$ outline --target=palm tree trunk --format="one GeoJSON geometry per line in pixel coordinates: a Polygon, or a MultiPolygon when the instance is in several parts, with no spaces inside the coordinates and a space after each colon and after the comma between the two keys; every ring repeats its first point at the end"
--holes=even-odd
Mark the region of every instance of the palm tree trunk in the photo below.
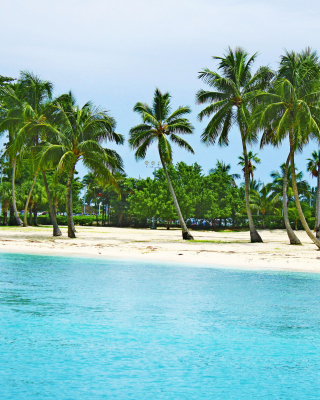
{"type": "Polygon", "coordinates": [[[68,237],[71,238],[76,238],[73,220],[73,215],[72,194],[72,183],[74,171],[74,165],[70,170],[67,183],[67,211],[68,231],[68,237]]]}
{"type": "Polygon", "coordinates": [[[8,212],[7,211],[3,211],[3,217],[4,217],[3,221],[3,225],[6,226],[7,224],[7,216],[8,212]]]}
{"type": "Polygon", "coordinates": [[[46,175],[44,171],[42,171],[42,175],[44,183],[45,188],[46,190],[49,207],[49,211],[51,220],[53,227],[53,236],[62,236],[62,233],[58,225],[56,216],[56,212],[53,206],[51,195],[46,177],[46,175]]]}
{"type": "Polygon", "coordinates": [[[15,179],[16,163],[16,159],[15,157],[13,161],[12,178],[12,203],[15,219],[17,227],[18,226],[22,226],[23,224],[20,218],[17,210],[15,194],[15,179]]]}
{"type": "Polygon", "coordinates": [[[37,221],[37,213],[38,209],[37,207],[37,203],[35,203],[33,208],[34,226],[38,226],[37,221]]]}
{"type": "Polygon", "coordinates": [[[294,194],[296,206],[298,211],[301,222],[307,234],[317,247],[320,248],[320,241],[315,237],[310,229],[304,216],[303,211],[301,207],[297,185],[295,172],[294,151],[294,141],[293,134],[292,130],[289,131],[290,149],[291,168],[292,180],[292,186],[294,194]]]}
{"type": "Polygon", "coordinates": [[[319,154],[318,169],[317,184],[317,188],[316,207],[316,236],[319,240],[320,238],[320,151],[319,154]]]}
{"type": "Polygon", "coordinates": [[[263,242],[262,238],[261,237],[255,228],[251,212],[250,205],[250,198],[249,194],[250,186],[250,180],[248,164],[248,158],[246,146],[244,138],[242,134],[241,134],[243,149],[244,158],[245,166],[244,177],[245,175],[245,191],[246,209],[248,218],[249,226],[250,233],[251,243],[262,242],[263,242]]]}
{"type": "Polygon", "coordinates": [[[32,212],[33,208],[33,202],[30,207],[29,218],[29,225],[32,226],[32,214],[33,210],[32,212]]]}
{"type": "Polygon", "coordinates": [[[192,235],[190,233],[183,218],[177,199],[170,179],[166,166],[162,158],[163,157],[160,157],[161,161],[167,180],[168,184],[173,200],[176,210],[180,223],[182,230],[182,236],[184,240],[192,240],[194,239],[192,235]]]}
{"type": "Polygon", "coordinates": [[[288,213],[287,193],[288,179],[288,173],[290,161],[291,154],[289,154],[286,163],[285,168],[285,172],[283,184],[283,213],[285,226],[289,240],[291,245],[301,245],[301,243],[297,236],[295,234],[290,224],[288,213]]]}
{"type": "Polygon", "coordinates": [[[32,185],[29,192],[28,197],[25,204],[24,217],[23,226],[26,227],[28,226],[27,220],[27,216],[29,204],[32,194],[36,181],[38,173],[38,170],[37,170],[34,177],[32,185]]]}

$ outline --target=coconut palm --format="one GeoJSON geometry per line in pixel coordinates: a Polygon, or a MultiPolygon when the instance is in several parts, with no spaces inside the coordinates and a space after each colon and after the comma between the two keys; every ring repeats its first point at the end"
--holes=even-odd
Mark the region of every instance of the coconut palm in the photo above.
{"type": "MultiPolygon", "coordinates": [[[[252,163],[255,162],[256,164],[260,164],[261,162],[261,160],[257,157],[257,153],[254,154],[252,151],[249,151],[247,156],[248,160],[248,165],[249,179],[251,175],[252,182],[254,179],[254,171],[256,170],[256,166],[252,163]]],[[[239,156],[238,159],[240,160],[238,164],[239,166],[240,164],[243,168],[242,170],[245,174],[245,160],[244,156],[239,156]]]]}
{"type": "MultiPolygon", "coordinates": [[[[45,117],[43,114],[52,97],[53,86],[51,82],[42,80],[37,76],[29,72],[21,72],[19,81],[20,87],[20,96],[23,103],[21,111],[22,115],[22,128],[18,131],[13,144],[13,151],[17,153],[21,151],[26,145],[29,149],[30,163],[33,167],[33,178],[27,198],[25,208],[24,220],[23,225],[27,227],[27,214],[29,203],[39,172],[40,172],[36,162],[36,151],[39,144],[41,133],[39,129],[38,122],[43,120],[45,117]]],[[[56,223],[56,219],[55,215],[51,215],[51,220],[53,221],[54,231],[54,236],[60,236],[61,232],[56,223]]],[[[50,196],[50,192],[47,192],[48,199],[50,196]]],[[[50,214],[54,214],[51,208],[50,210],[50,214]]],[[[41,172],[44,176],[44,171],[41,172]]]]}
{"type": "MultiPolygon", "coordinates": [[[[288,208],[288,212],[290,219],[294,221],[295,225],[295,229],[297,232],[298,228],[298,222],[300,219],[300,215],[298,210],[297,207],[293,206],[288,208]]],[[[304,214],[306,217],[310,217],[311,215],[311,211],[306,205],[302,203],[302,207],[304,212],[304,214]]]]}
{"type": "Polygon", "coordinates": [[[273,201],[272,203],[271,199],[271,195],[270,186],[266,185],[263,184],[261,188],[258,189],[260,190],[253,190],[252,189],[250,199],[251,197],[251,205],[252,209],[258,211],[258,213],[261,213],[262,217],[262,228],[265,229],[265,217],[266,213],[272,214],[274,207],[273,201]]]}
{"type": "Polygon", "coordinates": [[[279,146],[285,138],[289,138],[290,150],[290,163],[292,179],[292,186],[295,199],[296,207],[299,213],[302,224],[306,232],[313,242],[320,248],[320,241],[314,236],[307,223],[300,203],[295,170],[295,153],[298,149],[302,149],[303,145],[312,137],[316,136],[318,138],[320,134],[320,115],[318,106],[320,97],[320,70],[317,53],[307,49],[301,53],[287,52],[281,57],[279,70],[270,90],[261,92],[256,98],[260,103],[256,110],[253,126],[257,126],[263,130],[262,144],[271,143],[276,146],[279,146]]]}
{"type": "Polygon", "coordinates": [[[11,84],[6,84],[0,88],[1,106],[0,133],[0,137],[4,132],[8,132],[8,138],[9,140],[6,152],[12,169],[11,177],[12,195],[12,207],[15,219],[16,225],[20,226],[23,224],[19,215],[16,202],[16,193],[15,180],[17,165],[17,161],[21,161],[23,150],[27,150],[25,146],[21,151],[20,158],[15,150],[12,147],[16,134],[22,126],[21,120],[22,114],[23,101],[21,97],[20,83],[13,83],[11,84]]]}
{"type": "Polygon", "coordinates": [[[145,158],[147,150],[152,144],[156,143],[163,169],[165,174],[182,230],[182,236],[184,240],[194,240],[189,231],[183,218],[177,198],[168,173],[167,167],[172,165],[172,150],[170,141],[193,154],[194,152],[191,146],[177,134],[192,134],[194,129],[188,120],[182,116],[191,112],[189,107],[182,106],[178,107],[175,111],[171,112],[171,95],[167,92],[162,94],[158,87],[155,91],[152,106],[138,102],[134,107],[134,111],[141,115],[143,123],[131,128],[129,143],[130,147],[135,150],[135,156],[137,160],[145,158]]]}
{"type": "Polygon", "coordinates": [[[14,141],[12,145],[14,152],[19,153],[26,147],[27,147],[31,163],[33,167],[33,178],[27,198],[25,208],[24,220],[23,225],[27,227],[27,213],[29,204],[39,172],[42,173],[45,188],[47,195],[49,207],[50,217],[53,227],[53,236],[61,236],[61,231],[58,225],[49,188],[47,182],[46,174],[43,168],[41,170],[37,164],[37,153],[41,144],[45,139],[44,134],[41,130],[40,126],[41,122],[46,120],[45,113],[52,99],[53,86],[51,82],[40,79],[39,77],[29,72],[22,72],[19,80],[20,88],[20,95],[23,102],[21,111],[22,115],[22,127],[17,133],[14,141]]]}
{"type": "Polygon", "coordinates": [[[85,186],[86,188],[86,192],[84,198],[88,205],[90,205],[91,201],[93,201],[95,205],[96,220],[97,226],[99,225],[98,216],[98,204],[100,201],[101,194],[103,190],[101,186],[97,181],[95,174],[91,172],[90,172],[84,176],[82,180],[82,182],[85,186]]]}
{"type": "Polygon", "coordinates": [[[67,185],[67,203],[68,237],[75,238],[75,230],[73,220],[72,189],[72,184],[75,170],[77,163],[81,160],[85,167],[94,172],[98,180],[105,183],[111,182],[116,185],[113,175],[113,171],[122,171],[123,167],[122,160],[116,151],[102,147],[102,142],[106,140],[114,142],[117,144],[123,144],[124,140],[123,136],[114,132],[116,123],[114,119],[109,116],[107,112],[96,107],[90,102],[86,103],[82,108],[78,106],[74,97],[71,92],[58,98],[47,114],[47,120],[39,124],[40,128],[45,131],[49,141],[42,149],[39,162],[40,167],[49,163],[56,166],[57,174],[64,172],[68,174],[67,185]]]}
{"type": "Polygon", "coordinates": [[[320,238],[320,152],[319,150],[317,151],[313,151],[311,156],[312,157],[307,159],[308,163],[307,165],[307,169],[311,174],[312,176],[317,178],[316,204],[316,221],[315,225],[316,235],[317,238],[320,238]]]}
{"type": "Polygon", "coordinates": [[[205,129],[201,137],[202,142],[208,145],[213,144],[218,140],[219,146],[226,146],[229,142],[229,133],[231,128],[235,123],[238,127],[240,132],[244,158],[245,178],[245,192],[246,208],[249,224],[251,242],[263,242],[255,227],[251,214],[249,189],[250,185],[249,164],[247,149],[247,143],[256,141],[256,136],[248,136],[248,129],[254,96],[257,90],[266,88],[272,75],[271,70],[267,67],[260,67],[256,73],[251,73],[251,68],[256,58],[257,54],[249,57],[248,53],[241,48],[237,48],[233,51],[230,47],[224,57],[212,57],[219,61],[218,68],[222,74],[206,69],[199,73],[199,78],[211,87],[211,90],[199,90],[196,96],[198,104],[211,103],[198,114],[201,121],[205,117],[213,116],[205,129]]]}
{"type": "MultiPolygon", "coordinates": [[[[27,227],[27,217],[29,204],[36,181],[39,172],[42,172],[43,180],[46,184],[46,176],[44,171],[39,171],[36,160],[36,152],[41,134],[38,125],[45,118],[43,113],[52,97],[52,90],[53,86],[51,82],[42,80],[38,77],[28,72],[21,72],[20,77],[17,83],[13,85],[5,87],[2,91],[2,97],[7,108],[7,112],[2,121],[2,127],[9,130],[9,145],[8,152],[11,156],[13,169],[12,177],[13,195],[15,200],[15,184],[16,167],[17,161],[22,159],[27,154],[30,160],[30,164],[33,168],[33,178],[26,201],[23,225],[27,227]],[[14,135],[10,137],[10,129],[14,131],[14,135]]],[[[60,236],[61,232],[57,224],[56,217],[53,208],[49,190],[47,190],[47,195],[49,204],[50,214],[53,225],[53,236],[60,236]]],[[[22,223],[16,211],[16,206],[14,200],[13,205],[18,225],[22,223]]],[[[48,189],[47,184],[44,188],[48,189]]]]}

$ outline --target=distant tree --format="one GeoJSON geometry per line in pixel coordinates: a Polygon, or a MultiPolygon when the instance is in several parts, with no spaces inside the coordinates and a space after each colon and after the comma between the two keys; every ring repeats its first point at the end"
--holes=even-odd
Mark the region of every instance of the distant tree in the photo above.
{"type": "Polygon", "coordinates": [[[319,150],[317,151],[313,151],[311,156],[312,157],[307,159],[308,163],[307,165],[307,169],[311,174],[312,176],[317,178],[316,202],[316,222],[315,224],[316,236],[319,240],[320,238],[320,152],[319,150]]]}
{"type": "MultiPolygon", "coordinates": [[[[254,155],[252,151],[249,151],[247,156],[248,160],[248,166],[249,178],[251,175],[252,182],[254,179],[254,172],[256,169],[256,167],[253,162],[257,163],[255,164],[260,164],[261,162],[261,160],[257,157],[257,153],[255,153],[254,155]]],[[[238,164],[239,166],[240,164],[243,168],[242,170],[245,174],[245,160],[244,156],[239,156],[238,159],[240,160],[238,164]]]]}

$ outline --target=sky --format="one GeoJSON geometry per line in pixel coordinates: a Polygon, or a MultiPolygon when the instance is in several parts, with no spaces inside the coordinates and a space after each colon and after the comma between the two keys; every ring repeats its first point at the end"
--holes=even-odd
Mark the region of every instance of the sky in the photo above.
{"type": "MultiPolygon", "coordinates": [[[[89,0],[14,0],[8,1],[0,0],[0,8],[2,37],[1,42],[1,62],[0,75],[18,77],[21,70],[28,70],[54,83],[55,96],[72,90],[80,106],[89,100],[107,110],[117,121],[117,132],[128,138],[129,129],[140,122],[139,117],[131,110],[137,101],[151,103],[155,87],[171,94],[173,108],[188,104],[192,109],[189,119],[195,127],[195,133],[187,138],[195,151],[195,156],[174,147],[174,162],[183,161],[189,164],[197,162],[202,166],[205,173],[216,164],[217,159],[232,165],[232,173],[241,173],[241,167],[237,165],[242,149],[239,132],[235,127],[230,134],[230,143],[228,147],[206,146],[200,142],[200,136],[208,120],[198,122],[197,115],[203,106],[195,105],[195,92],[206,87],[198,78],[198,72],[207,67],[213,70],[216,65],[211,56],[221,56],[228,47],[242,46],[250,53],[259,52],[255,68],[265,64],[277,69],[280,55],[284,53],[284,49],[300,51],[308,46],[320,51],[320,25],[318,19],[320,4],[317,0],[298,1],[294,0],[156,0],[89,0]]],[[[277,169],[285,161],[288,153],[288,145],[283,145],[280,149],[252,147],[253,151],[258,153],[261,163],[257,167],[255,178],[265,182],[270,181],[270,171],[277,169]]],[[[126,172],[129,176],[142,177],[152,176],[152,168],[146,168],[144,161],[135,162],[133,153],[126,144],[116,148],[123,158],[126,172]]],[[[304,171],[305,178],[315,185],[306,169],[306,160],[317,147],[317,143],[310,143],[296,159],[298,168],[304,171]]],[[[150,149],[145,160],[159,162],[156,149],[150,149]]],[[[81,177],[86,171],[79,165],[78,170],[81,177]]],[[[5,139],[1,138],[0,148],[5,139]]]]}

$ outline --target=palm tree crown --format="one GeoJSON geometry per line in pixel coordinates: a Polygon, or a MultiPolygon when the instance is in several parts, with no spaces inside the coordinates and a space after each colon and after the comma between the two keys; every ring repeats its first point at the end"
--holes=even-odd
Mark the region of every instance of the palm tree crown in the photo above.
{"type": "Polygon", "coordinates": [[[102,143],[104,140],[113,141],[117,144],[123,144],[124,140],[123,136],[114,132],[115,124],[115,120],[109,116],[107,112],[96,107],[92,103],[88,102],[82,107],[76,106],[76,101],[72,93],[59,97],[53,106],[48,109],[48,121],[44,121],[40,126],[47,129],[48,135],[48,142],[45,146],[41,154],[41,158],[42,162],[55,164],[58,160],[57,171],[68,171],[74,167],[80,159],[88,169],[95,172],[96,176],[103,181],[113,180],[112,170],[123,170],[122,158],[113,150],[103,148],[102,143]]]}
{"type": "Polygon", "coordinates": [[[183,139],[178,134],[192,134],[194,129],[188,120],[182,116],[190,113],[191,109],[186,106],[181,106],[172,113],[171,110],[170,101],[171,97],[169,93],[162,94],[158,88],[155,91],[153,103],[151,107],[144,103],[139,102],[134,106],[134,111],[140,114],[144,122],[130,129],[130,135],[129,144],[132,149],[136,150],[135,155],[136,159],[144,159],[148,148],[157,141],[160,158],[168,165],[172,163],[172,150],[170,141],[182,148],[194,154],[192,147],[183,139]]]}
{"type": "Polygon", "coordinates": [[[250,108],[253,103],[253,95],[259,90],[266,88],[273,74],[271,70],[267,67],[260,67],[257,72],[253,74],[250,70],[257,56],[257,52],[249,58],[249,54],[241,48],[236,48],[234,52],[230,47],[228,53],[223,57],[214,57],[212,58],[219,61],[218,70],[222,71],[222,75],[207,68],[199,73],[199,78],[201,79],[213,89],[209,90],[199,90],[196,96],[198,104],[211,103],[199,113],[199,118],[201,122],[204,117],[214,114],[212,118],[202,134],[201,139],[205,144],[214,144],[218,138],[220,146],[229,145],[228,135],[233,124],[237,123],[242,135],[246,135],[250,114],[250,108]]]}

